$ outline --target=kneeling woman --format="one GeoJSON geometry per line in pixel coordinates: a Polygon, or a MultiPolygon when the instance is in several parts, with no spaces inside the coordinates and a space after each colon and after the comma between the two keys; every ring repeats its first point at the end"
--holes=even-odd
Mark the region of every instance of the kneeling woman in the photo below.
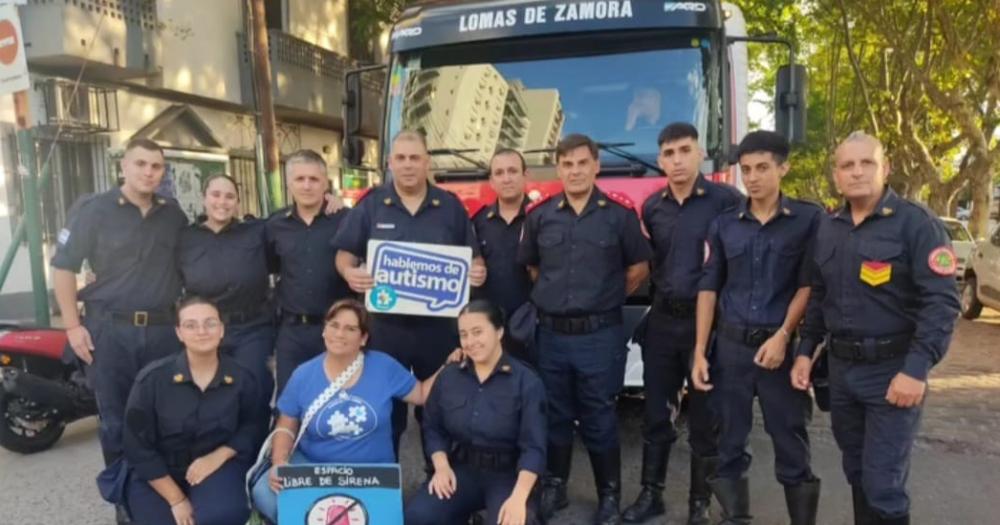
{"type": "Polygon", "coordinates": [[[277,523],[276,494],[281,488],[281,480],[276,473],[276,467],[291,463],[396,463],[392,439],[391,416],[393,401],[397,399],[411,404],[422,405],[436,375],[421,383],[409,371],[387,354],[373,350],[361,351],[368,338],[369,317],[363,305],[352,298],[335,302],[326,313],[323,334],[326,352],[300,365],[293,373],[277,403],[279,414],[272,443],[272,468],[269,476],[260,478],[253,488],[252,498],[255,508],[273,523],[277,523]],[[327,388],[336,381],[344,384],[332,397],[327,397],[327,388]],[[309,420],[294,452],[293,447],[303,418],[309,420]]]}
{"type": "Polygon", "coordinates": [[[258,434],[260,397],[257,379],[232,358],[219,352],[224,330],[217,307],[205,298],[191,296],[181,300],[177,307],[177,334],[185,349],[180,353],[151,363],[138,374],[128,399],[125,414],[124,453],[131,470],[126,496],[134,522],[146,525],[228,525],[245,522],[249,515],[244,486],[245,474],[253,458],[258,434]]]}
{"type": "Polygon", "coordinates": [[[502,309],[487,301],[477,300],[468,304],[459,314],[458,323],[461,346],[466,358],[461,364],[447,366],[440,374],[426,404],[423,426],[426,452],[431,456],[435,470],[433,476],[408,503],[406,509],[406,525],[458,525],[467,523],[471,514],[486,508],[488,524],[516,525],[538,523],[535,498],[530,496],[537,479],[544,469],[546,448],[545,391],[540,379],[527,365],[503,353],[501,344],[504,322],[502,309]]]}

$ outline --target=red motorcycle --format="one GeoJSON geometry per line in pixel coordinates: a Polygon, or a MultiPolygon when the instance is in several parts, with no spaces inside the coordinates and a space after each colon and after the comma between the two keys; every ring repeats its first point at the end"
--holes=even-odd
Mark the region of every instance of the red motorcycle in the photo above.
{"type": "Polygon", "coordinates": [[[0,323],[0,430],[0,446],[14,452],[28,454],[47,450],[61,437],[68,423],[97,413],[95,397],[88,387],[82,370],[75,361],[70,365],[62,359],[67,339],[62,329],[28,327],[0,323]]]}

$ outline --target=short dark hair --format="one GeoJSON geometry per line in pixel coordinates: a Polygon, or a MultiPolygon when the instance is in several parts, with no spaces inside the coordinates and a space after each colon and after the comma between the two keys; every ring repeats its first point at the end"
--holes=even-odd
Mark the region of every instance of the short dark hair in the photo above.
{"type": "Polygon", "coordinates": [[[327,311],[324,317],[324,322],[328,324],[336,315],[342,311],[349,311],[354,313],[357,318],[360,331],[362,335],[368,335],[369,331],[369,315],[366,309],[358,300],[351,298],[347,298],[336,301],[327,311]]]}
{"type": "Polygon", "coordinates": [[[696,141],[700,138],[697,128],[692,124],[685,122],[675,122],[668,125],[662,129],[658,136],[657,143],[661,147],[664,143],[671,142],[686,138],[690,138],[696,141]]]}
{"type": "Polygon", "coordinates": [[[581,147],[586,147],[594,159],[598,159],[599,153],[599,149],[597,143],[592,140],[589,136],[583,134],[576,133],[565,136],[559,143],[556,148],[556,159],[557,161],[568,153],[581,147]]]}
{"type": "Polygon", "coordinates": [[[498,157],[502,155],[513,155],[517,156],[520,161],[522,172],[526,171],[526,162],[524,157],[521,152],[516,149],[512,148],[498,148],[492,156],[489,163],[490,171],[492,171],[492,164],[494,160],[498,157]]]}
{"type": "Polygon", "coordinates": [[[748,133],[742,140],[737,149],[737,159],[741,158],[744,154],[763,152],[771,153],[777,165],[783,164],[788,159],[790,151],[790,146],[788,140],[782,135],[773,131],[767,130],[759,130],[748,133]]]}
{"type": "Polygon", "coordinates": [[[209,185],[216,180],[221,179],[229,181],[237,191],[237,199],[239,199],[239,191],[238,193],[239,186],[236,180],[232,177],[227,174],[221,173],[215,173],[206,178],[203,184],[202,189],[202,195],[206,196],[209,185]]]}
{"type": "Polygon", "coordinates": [[[195,294],[187,294],[178,299],[175,305],[175,324],[180,327],[180,315],[183,310],[191,306],[200,305],[206,305],[211,307],[216,310],[217,313],[220,313],[219,309],[216,303],[209,299],[203,296],[195,294]]]}
{"type": "Polygon", "coordinates": [[[458,317],[468,314],[473,314],[477,313],[485,315],[493,327],[497,329],[501,329],[505,326],[506,318],[504,310],[498,305],[487,299],[477,299],[471,301],[459,311],[458,317]]]}
{"type": "Polygon", "coordinates": [[[163,149],[159,144],[152,140],[144,138],[135,138],[128,141],[124,150],[126,153],[134,149],[139,148],[150,151],[154,151],[160,153],[161,156],[165,156],[163,149]]]}

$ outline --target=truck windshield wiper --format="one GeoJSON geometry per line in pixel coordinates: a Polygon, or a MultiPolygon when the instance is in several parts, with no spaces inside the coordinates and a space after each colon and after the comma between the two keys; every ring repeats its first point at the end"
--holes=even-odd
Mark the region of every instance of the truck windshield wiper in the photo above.
{"type": "Polygon", "coordinates": [[[431,156],[448,155],[456,157],[472,164],[482,170],[488,170],[488,167],[478,160],[471,157],[465,154],[479,152],[479,149],[465,149],[443,148],[429,149],[427,153],[431,156]]]}
{"type": "MultiPolygon", "coordinates": [[[[624,147],[632,146],[635,144],[630,142],[622,143],[604,143],[598,142],[597,146],[599,150],[607,152],[622,159],[629,161],[630,164],[623,166],[602,166],[602,171],[624,171],[630,174],[642,176],[648,169],[661,175],[665,175],[663,171],[657,166],[634,155],[622,149],[624,147]]],[[[542,153],[551,153],[555,151],[554,147],[541,149],[524,150],[523,154],[542,153]]]]}

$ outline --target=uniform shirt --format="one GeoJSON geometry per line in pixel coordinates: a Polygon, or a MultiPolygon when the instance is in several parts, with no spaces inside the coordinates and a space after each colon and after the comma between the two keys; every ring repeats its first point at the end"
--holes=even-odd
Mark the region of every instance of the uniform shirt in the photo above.
{"type": "Polygon", "coordinates": [[[53,267],[77,273],[86,259],[97,279],[79,291],[78,297],[92,310],[104,309],[114,311],[155,311],[170,310],[179,295],[181,284],[175,252],[181,230],[187,223],[186,217],[174,200],[154,195],[152,207],[144,217],[139,209],[123,196],[118,187],[103,193],[81,197],[72,207],[66,226],[59,233],[56,252],[51,261],[53,267]]]}
{"type": "Polygon", "coordinates": [[[191,462],[225,445],[237,451],[237,460],[250,464],[256,457],[256,441],[263,431],[259,427],[261,395],[252,374],[229,356],[220,353],[218,371],[203,393],[192,379],[186,351],[155,361],[140,371],[130,393],[125,410],[124,451],[127,461],[141,480],[154,480],[169,474],[176,480],[183,480],[191,462]]]}
{"type": "Polygon", "coordinates": [[[580,315],[607,312],[621,307],[626,299],[625,270],[631,265],[649,260],[652,255],[649,245],[642,233],[638,218],[634,210],[609,198],[596,186],[582,212],[578,216],[563,193],[538,204],[528,212],[518,255],[518,263],[539,268],[539,274],[532,291],[531,298],[540,311],[551,315],[580,315]]]}
{"type": "MultiPolygon", "coordinates": [[[[365,359],[360,377],[353,386],[342,390],[316,412],[300,441],[298,450],[302,452],[310,462],[328,463],[332,462],[351,463],[394,463],[396,459],[393,449],[391,416],[393,401],[405,398],[417,384],[414,376],[392,357],[381,352],[368,350],[365,354],[365,359]]],[[[329,386],[333,378],[328,377],[324,368],[325,352],[301,365],[295,370],[277,403],[278,410],[283,414],[301,421],[312,402],[329,386]]]]}
{"type": "Polygon", "coordinates": [[[799,355],[810,355],[826,333],[842,337],[867,338],[912,333],[912,340],[902,371],[913,378],[924,380],[932,366],[939,362],[946,353],[959,309],[959,301],[955,278],[955,260],[946,228],[932,212],[900,197],[889,187],[872,214],[855,227],[848,205],[820,221],[815,250],[812,289],[802,333],[803,339],[798,349],[799,355]]]}
{"type": "Polygon", "coordinates": [[[269,277],[264,231],[265,221],[251,220],[246,222],[234,221],[216,233],[202,223],[189,226],[181,232],[179,247],[179,262],[185,289],[189,293],[194,293],[210,299],[224,312],[240,312],[261,309],[267,300],[269,277]]]}
{"type": "Polygon", "coordinates": [[[278,211],[269,218],[265,225],[265,237],[269,262],[272,272],[278,274],[276,293],[277,306],[285,313],[322,316],[336,300],[346,297],[351,293],[346,283],[336,270],[334,261],[336,252],[330,244],[347,213],[343,210],[329,216],[321,211],[308,226],[298,215],[293,206],[285,210],[278,211]]]}
{"type": "Polygon", "coordinates": [[[694,184],[692,194],[681,204],[675,199],[669,187],[648,197],[643,205],[643,219],[654,252],[651,280],[657,293],[666,299],[683,300],[695,300],[697,293],[697,285],[705,260],[705,243],[710,223],[724,211],[738,205],[742,197],[736,189],[726,185],[710,183],[700,174],[694,184]]]}
{"type": "Polygon", "coordinates": [[[529,300],[532,284],[531,278],[525,266],[517,262],[517,251],[525,215],[524,210],[529,201],[525,198],[520,211],[510,224],[500,215],[498,202],[480,210],[472,219],[475,230],[488,271],[487,279],[480,293],[496,304],[500,305],[509,317],[520,306],[529,300]]]}
{"type": "Polygon", "coordinates": [[[823,211],[819,206],[781,196],[778,205],[777,214],[767,223],[762,225],[751,213],[748,198],[736,208],[728,211],[712,222],[708,235],[709,256],[699,283],[699,290],[719,292],[720,320],[741,326],[776,327],[783,323],[792,298],[799,288],[809,287],[811,266],[804,262],[823,211]]]}
{"type": "Polygon", "coordinates": [[[463,205],[455,195],[432,185],[428,185],[426,196],[415,214],[411,214],[403,204],[392,183],[373,189],[364,196],[349,213],[340,231],[333,241],[334,250],[344,250],[363,260],[367,258],[367,243],[372,239],[472,247],[475,256],[480,255],[474,232],[463,205]]]}
{"type": "Polygon", "coordinates": [[[486,380],[480,383],[473,364],[467,360],[460,364],[447,365],[441,372],[435,382],[425,407],[423,427],[426,452],[429,456],[436,452],[451,452],[453,445],[461,444],[490,449],[519,452],[518,470],[526,470],[541,475],[546,467],[546,439],[545,390],[540,378],[523,362],[503,354],[495,369],[486,380]]]}

